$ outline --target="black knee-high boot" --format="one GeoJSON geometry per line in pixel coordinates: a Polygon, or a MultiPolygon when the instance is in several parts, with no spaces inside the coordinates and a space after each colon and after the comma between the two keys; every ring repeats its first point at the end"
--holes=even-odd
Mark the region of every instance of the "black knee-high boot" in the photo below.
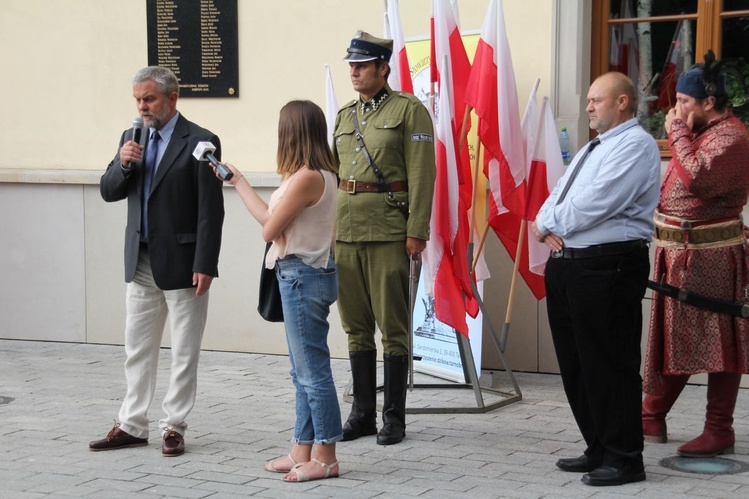
{"type": "Polygon", "coordinates": [[[365,436],[377,434],[376,416],[376,349],[367,351],[350,351],[349,353],[353,383],[354,399],[350,415],[343,427],[343,441],[350,441],[365,436]]]}
{"type": "Polygon", "coordinates": [[[408,356],[396,356],[384,354],[384,385],[383,426],[377,437],[377,443],[381,445],[388,445],[400,443],[405,436],[405,423],[406,395],[408,371],[408,356]]]}

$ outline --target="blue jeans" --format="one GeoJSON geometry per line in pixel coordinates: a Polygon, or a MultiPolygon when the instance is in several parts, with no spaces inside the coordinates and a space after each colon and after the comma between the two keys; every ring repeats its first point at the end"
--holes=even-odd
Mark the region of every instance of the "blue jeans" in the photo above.
{"type": "Polygon", "coordinates": [[[328,317],[331,305],[337,298],[337,276],[335,264],[331,258],[329,267],[316,269],[307,265],[294,254],[276,261],[276,274],[278,279],[284,314],[284,321],[291,365],[290,373],[296,390],[296,422],[292,442],[299,444],[330,444],[342,439],[342,429],[340,409],[333,379],[327,338],[329,330],[328,317]]]}

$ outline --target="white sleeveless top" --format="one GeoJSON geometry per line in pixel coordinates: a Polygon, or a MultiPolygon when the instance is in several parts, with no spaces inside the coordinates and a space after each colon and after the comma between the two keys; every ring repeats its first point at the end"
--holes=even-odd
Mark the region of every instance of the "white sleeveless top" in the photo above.
{"type": "MultiPolygon", "coordinates": [[[[320,268],[327,267],[331,248],[335,235],[337,192],[338,179],[335,173],[328,171],[321,171],[325,184],[324,191],[317,203],[304,209],[288,224],[284,230],[274,241],[268,252],[265,263],[267,268],[274,268],[276,260],[294,254],[306,264],[314,268],[320,268]]],[[[272,213],[285,194],[289,185],[295,180],[298,171],[282,182],[281,186],[271,195],[268,213],[272,213]]]]}

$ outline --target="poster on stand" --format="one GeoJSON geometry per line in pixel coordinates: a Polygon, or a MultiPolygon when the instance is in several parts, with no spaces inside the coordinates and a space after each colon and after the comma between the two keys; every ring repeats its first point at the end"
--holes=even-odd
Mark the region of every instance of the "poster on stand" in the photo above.
{"type": "MultiPolygon", "coordinates": [[[[414,371],[420,372],[456,382],[463,383],[467,382],[465,376],[457,338],[458,332],[451,327],[437,320],[434,314],[434,299],[424,293],[424,283],[420,281],[414,311],[414,331],[412,331],[414,352],[414,371]]],[[[477,374],[481,373],[482,313],[475,318],[467,317],[469,329],[469,338],[476,338],[470,344],[477,374]]],[[[483,294],[483,283],[478,284],[479,293],[483,294]]]]}

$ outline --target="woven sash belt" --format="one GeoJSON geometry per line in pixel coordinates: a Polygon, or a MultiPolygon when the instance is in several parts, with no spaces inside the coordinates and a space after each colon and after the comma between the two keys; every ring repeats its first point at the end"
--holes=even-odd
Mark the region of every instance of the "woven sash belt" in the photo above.
{"type": "Polygon", "coordinates": [[[654,219],[656,230],[656,245],[668,248],[712,248],[729,246],[743,243],[743,222],[740,217],[736,217],[712,220],[693,221],[667,217],[657,211],[654,219]]]}

